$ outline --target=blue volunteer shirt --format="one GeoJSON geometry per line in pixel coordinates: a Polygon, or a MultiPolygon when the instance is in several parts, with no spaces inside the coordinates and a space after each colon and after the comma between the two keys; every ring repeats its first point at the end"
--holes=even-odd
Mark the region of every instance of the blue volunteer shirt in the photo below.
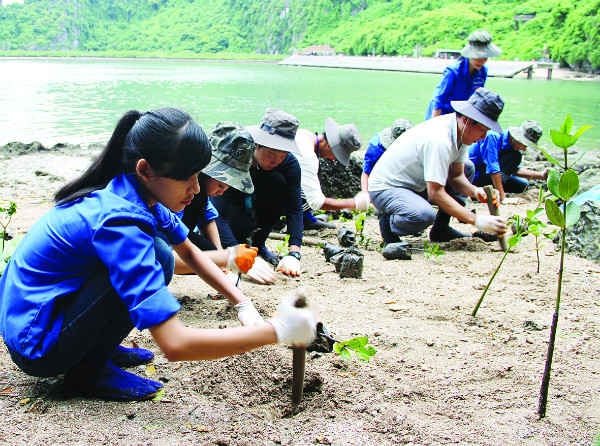
{"type": "Polygon", "coordinates": [[[453,113],[454,109],[451,106],[450,101],[456,101],[467,100],[473,93],[476,89],[484,86],[487,78],[487,67],[484,65],[480,70],[476,70],[473,75],[469,74],[469,58],[461,58],[458,62],[445,68],[442,79],[435,89],[427,111],[425,117],[426,120],[432,117],[433,110],[437,109],[441,109],[441,114],[446,114],[453,113]]]}
{"type": "Polygon", "coordinates": [[[381,142],[379,131],[369,142],[369,144],[365,152],[363,164],[363,173],[370,174],[375,164],[383,154],[386,149],[381,142]]]}
{"type": "Polygon", "coordinates": [[[489,175],[501,172],[499,157],[501,151],[506,150],[511,150],[508,131],[499,134],[493,131],[488,131],[485,138],[473,144],[469,148],[469,157],[475,168],[475,175],[472,182],[477,180],[485,168],[485,174],[489,175]]]}
{"type": "Polygon", "coordinates": [[[0,280],[0,333],[10,349],[28,358],[35,359],[43,356],[54,344],[60,331],[63,319],[60,307],[94,275],[107,271],[112,285],[127,307],[134,325],[140,330],[157,325],[179,311],[180,305],[167,288],[162,267],[155,258],[154,239],[160,231],[173,245],[185,241],[188,230],[178,217],[160,203],[149,209],[139,194],[137,180],[132,176],[121,174],[110,181],[105,188],[92,192],[84,197],[53,208],[34,224],[18,246],[0,280]]]}

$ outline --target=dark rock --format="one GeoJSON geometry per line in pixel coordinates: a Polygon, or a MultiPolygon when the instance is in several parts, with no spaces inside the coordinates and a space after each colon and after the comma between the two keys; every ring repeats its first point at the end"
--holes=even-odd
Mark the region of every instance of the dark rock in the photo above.
{"type": "Polygon", "coordinates": [[[0,149],[0,153],[7,155],[14,156],[21,155],[43,151],[49,150],[39,142],[35,141],[30,143],[14,142],[10,142],[5,145],[0,149]]]}
{"type": "Polygon", "coordinates": [[[586,201],[581,207],[581,213],[579,221],[572,227],[568,229],[566,241],[568,251],[579,256],[596,262],[600,262],[600,202],[594,201],[586,201]]]}
{"type": "Polygon", "coordinates": [[[357,155],[355,151],[350,158],[350,163],[348,167],[344,167],[340,162],[323,159],[319,160],[320,165],[318,174],[322,190],[325,196],[335,198],[350,198],[360,191],[360,179],[362,172],[362,155],[357,155]]]}

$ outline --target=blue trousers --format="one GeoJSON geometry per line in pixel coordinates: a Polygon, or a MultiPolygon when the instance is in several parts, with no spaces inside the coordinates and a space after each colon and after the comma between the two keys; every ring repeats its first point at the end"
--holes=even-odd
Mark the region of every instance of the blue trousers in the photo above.
{"type": "MultiPolygon", "coordinates": [[[[98,270],[96,274],[81,287],[61,310],[63,314],[63,323],[57,343],[43,357],[36,359],[25,358],[9,349],[12,359],[19,368],[29,375],[41,377],[49,377],[64,373],[83,364],[92,373],[102,368],[112,353],[134,327],[125,305],[111,285],[107,271],[103,268],[98,270]]],[[[155,237],[156,258],[164,268],[166,284],[170,282],[174,269],[174,259],[171,247],[162,237],[155,237]]]]}

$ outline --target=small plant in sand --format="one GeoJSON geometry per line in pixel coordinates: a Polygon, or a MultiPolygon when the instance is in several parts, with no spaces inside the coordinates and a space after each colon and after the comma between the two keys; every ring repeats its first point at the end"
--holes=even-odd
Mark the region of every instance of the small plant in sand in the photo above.
{"type": "Polygon", "coordinates": [[[547,182],[548,190],[553,196],[545,199],[545,210],[549,221],[559,229],[560,241],[560,254],[557,290],[545,365],[539,397],[537,414],[541,418],[545,418],[549,384],[557,327],[561,297],[567,234],[569,228],[576,224],[580,216],[580,207],[574,202],[570,201],[579,190],[579,178],[568,159],[568,149],[575,144],[581,135],[592,127],[588,125],[580,127],[575,133],[571,134],[573,123],[571,116],[567,115],[560,130],[550,130],[550,135],[554,144],[562,149],[563,159],[560,163],[543,149],[544,156],[557,168],[549,171],[547,182]]]}
{"type": "Polygon", "coordinates": [[[370,242],[370,239],[366,237],[364,233],[366,216],[366,212],[359,212],[354,219],[355,228],[358,235],[358,245],[367,248],[370,242]]]}
{"type": "Polygon", "coordinates": [[[541,188],[538,199],[538,205],[534,210],[527,210],[525,217],[516,214],[508,218],[508,222],[512,229],[513,235],[508,238],[507,243],[507,247],[498,265],[494,271],[483,291],[471,315],[476,316],[478,310],[482,303],[484,298],[489,290],[491,285],[498,273],[511,249],[518,245],[525,236],[532,234],[535,238],[536,244],[537,274],[540,270],[540,263],[539,254],[540,244],[539,239],[542,234],[552,239],[554,233],[543,233],[542,229],[548,226],[538,218],[544,211],[543,205],[545,194],[541,188]]]}
{"type": "Polygon", "coordinates": [[[287,252],[290,236],[289,234],[286,234],[283,240],[279,241],[276,246],[276,250],[279,256],[283,256],[287,252]]]}
{"type": "Polygon", "coordinates": [[[14,239],[8,234],[7,229],[15,212],[16,214],[17,207],[15,202],[11,201],[7,204],[0,205],[0,274],[2,274],[8,262],[18,243],[18,240],[14,239]]]}
{"type": "Polygon", "coordinates": [[[358,336],[346,341],[336,341],[333,346],[334,352],[344,359],[349,360],[352,358],[352,354],[361,361],[369,361],[371,357],[376,354],[376,349],[372,346],[368,344],[368,336],[358,336]]]}
{"type": "Polygon", "coordinates": [[[512,216],[510,220],[512,224],[513,232],[515,234],[519,233],[523,236],[530,234],[534,236],[535,240],[536,262],[537,264],[536,273],[540,273],[540,258],[539,254],[541,247],[541,242],[540,240],[542,236],[551,239],[556,235],[556,231],[545,232],[543,231],[548,225],[538,218],[544,213],[545,198],[550,195],[541,188],[540,187],[538,197],[538,204],[535,209],[526,211],[526,216],[522,217],[518,215],[512,216]]]}
{"type": "Polygon", "coordinates": [[[439,244],[433,243],[430,242],[426,240],[423,245],[424,257],[427,259],[436,259],[442,255],[445,254],[445,251],[441,249],[439,244]]]}
{"type": "MultiPolygon", "coordinates": [[[[508,240],[508,246],[498,266],[492,275],[472,313],[475,316],[491,284],[510,250],[519,243],[523,236],[529,234],[536,236],[536,249],[538,249],[537,239],[542,233],[542,228],[546,225],[537,218],[542,213],[541,204],[543,202],[545,214],[551,224],[558,228],[560,244],[560,254],[557,289],[546,359],[539,396],[537,413],[540,418],[545,418],[549,385],[562,291],[562,285],[566,245],[566,236],[569,228],[576,224],[580,216],[580,207],[574,202],[569,200],[575,196],[579,188],[579,177],[572,167],[574,163],[569,163],[568,154],[568,149],[575,144],[581,135],[592,127],[587,125],[579,128],[575,133],[571,134],[573,124],[571,116],[568,114],[559,130],[550,130],[550,135],[554,144],[562,150],[563,160],[559,162],[549,153],[545,149],[540,148],[549,162],[556,167],[549,171],[547,182],[548,194],[539,193],[538,208],[527,212],[527,216],[523,219],[519,216],[511,217],[514,233],[508,240]]],[[[539,270],[539,255],[538,257],[538,272],[539,270]]]]}

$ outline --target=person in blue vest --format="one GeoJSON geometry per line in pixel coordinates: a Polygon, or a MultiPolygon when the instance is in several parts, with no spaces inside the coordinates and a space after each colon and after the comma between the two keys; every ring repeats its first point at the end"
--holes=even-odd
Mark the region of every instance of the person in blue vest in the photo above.
{"type": "Polygon", "coordinates": [[[376,163],[391,144],[401,135],[407,130],[413,127],[412,121],[402,118],[398,118],[393,122],[391,127],[388,127],[375,134],[371,139],[364,155],[363,166],[361,177],[361,190],[368,193],[368,180],[372,170],[376,163]]]}
{"type": "Polygon", "coordinates": [[[445,68],[442,79],[435,89],[431,100],[425,115],[426,120],[436,116],[455,112],[451,105],[451,101],[460,101],[467,100],[473,94],[476,89],[484,86],[487,79],[488,70],[485,64],[490,57],[495,57],[501,54],[501,49],[492,43],[492,36],[486,30],[476,30],[469,35],[468,44],[461,50],[461,57],[456,63],[445,68]]]}
{"type": "Polygon", "coordinates": [[[114,400],[141,400],[153,397],[164,384],[138,376],[123,369],[149,361],[154,356],[150,350],[119,345],[132,329],[148,330],[160,349],[170,361],[210,359],[236,354],[276,342],[305,345],[313,339],[316,325],[312,312],[293,307],[291,299],[283,299],[278,315],[265,322],[247,297],[227,279],[219,267],[187,238],[188,229],[174,213],[183,210],[199,190],[198,175],[210,160],[211,148],[204,130],[186,113],[171,107],[146,112],[128,111],[119,121],[105,149],[81,176],[61,188],[55,195],[56,205],[32,226],[16,249],[0,279],[0,333],[15,364],[27,374],[40,377],[63,375],[66,394],[114,400]],[[168,289],[174,266],[173,250],[203,279],[235,304],[242,327],[223,329],[199,329],[184,325],[178,317],[181,306],[168,289]]]}
{"type": "Polygon", "coordinates": [[[542,135],[542,128],[538,122],[531,120],[525,120],[521,126],[509,127],[507,131],[500,133],[489,131],[484,139],[478,141],[469,147],[469,154],[470,162],[473,163],[475,172],[472,183],[477,186],[493,185],[498,192],[500,201],[504,200],[506,193],[520,193],[525,191],[529,185],[528,179],[546,180],[548,175],[548,168],[541,172],[521,167],[522,153],[529,148],[538,148],[538,142],[542,135]]]}

